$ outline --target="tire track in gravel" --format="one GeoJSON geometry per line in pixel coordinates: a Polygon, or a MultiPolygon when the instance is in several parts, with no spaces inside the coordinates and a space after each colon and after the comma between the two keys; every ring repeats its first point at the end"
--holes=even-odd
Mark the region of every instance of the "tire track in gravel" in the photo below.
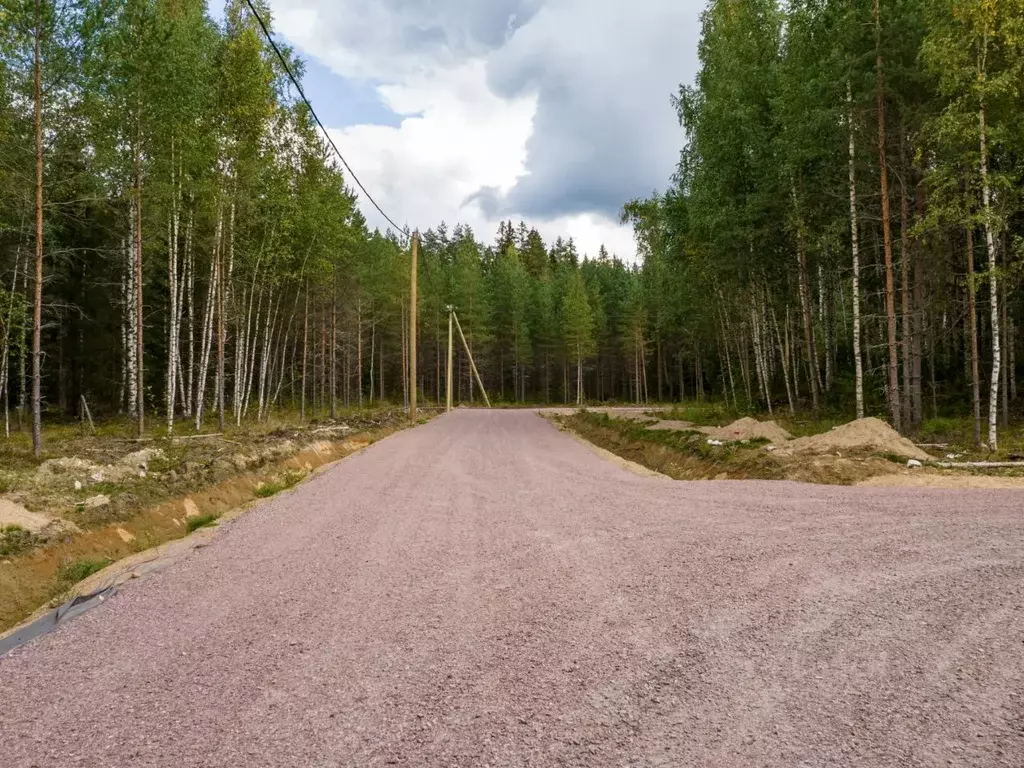
{"type": "Polygon", "coordinates": [[[229,524],[229,530],[176,566],[127,587],[107,604],[0,660],[0,761],[5,766],[931,766],[1024,766],[1024,495],[1019,492],[844,488],[763,482],[676,483],[623,472],[530,412],[461,411],[389,438],[229,524]]]}

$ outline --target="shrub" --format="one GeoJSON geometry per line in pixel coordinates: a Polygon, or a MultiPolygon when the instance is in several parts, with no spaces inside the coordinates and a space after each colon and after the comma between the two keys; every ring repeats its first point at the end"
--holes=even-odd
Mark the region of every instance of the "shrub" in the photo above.
{"type": "Polygon", "coordinates": [[[209,513],[201,515],[187,518],[186,525],[189,533],[193,532],[197,529],[214,525],[218,519],[220,515],[209,513]]]}
{"type": "Polygon", "coordinates": [[[79,558],[81,559],[63,563],[58,567],[57,580],[60,585],[68,587],[83,580],[89,576],[103,569],[112,562],[109,558],[79,558]]]}

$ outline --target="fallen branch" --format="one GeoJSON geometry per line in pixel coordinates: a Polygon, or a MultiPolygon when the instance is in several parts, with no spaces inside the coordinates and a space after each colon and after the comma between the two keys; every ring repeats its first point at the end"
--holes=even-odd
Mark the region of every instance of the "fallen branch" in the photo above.
{"type": "Polygon", "coordinates": [[[352,428],[347,425],[338,425],[338,426],[318,428],[311,431],[312,434],[324,433],[329,432],[346,431],[350,431],[352,428]]]}
{"type": "Polygon", "coordinates": [[[936,465],[942,468],[1019,468],[1024,469],[1024,462],[1016,461],[979,461],[975,462],[941,462],[936,465]]]}

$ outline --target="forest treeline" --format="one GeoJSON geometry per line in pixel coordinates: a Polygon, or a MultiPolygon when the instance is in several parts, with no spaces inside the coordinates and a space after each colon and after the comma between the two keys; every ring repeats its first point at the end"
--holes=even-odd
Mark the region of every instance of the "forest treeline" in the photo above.
{"type": "MultiPolygon", "coordinates": [[[[1021,1],[712,0],[704,14],[698,79],[674,98],[687,140],[669,190],[625,205],[622,218],[635,228],[641,259],[629,265],[605,252],[581,255],[570,239],[545,243],[534,228],[506,221],[489,244],[465,225],[431,227],[419,239],[418,390],[427,401],[443,401],[449,306],[455,307],[487,390],[499,402],[632,401],[720,397],[739,409],[829,409],[886,415],[906,432],[930,415],[971,411],[990,444],[1014,408],[1020,303],[1023,11],[1021,1]]],[[[334,415],[341,406],[409,401],[409,238],[403,233],[370,231],[344,176],[243,0],[227,0],[220,22],[212,20],[203,0],[4,0],[0,5],[0,387],[8,429],[28,429],[35,400],[40,419],[80,418],[82,411],[160,421],[169,429],[262,419],[275,408],[296,409],[303,418],[334,415]]],[[[468,359],[457,346],[454,390],[459,401],[476,400],[468,359]]],[[[290,68],[301,75],[302,62],[285,48],[290,68]]]]}
{"type": "MultiPolygon", "coordinates": [[[[220,22],[212,18],[203,0],[3,0],[0,123],[0,387],[6,431],[33,428],[38,451],[40,421],[122,414],[175,428],[263,419],[273,408],[295,409],[302,418],[334,415],[340,406],[408,402],[409,235],[369,230],[349,186],[287,74],[302,72],[302,62],[286,49],[281,63],[245,0],[227,0],[220,22]]],[[[499,400],[583,398],[582,379],[600,369],[593,396],[633,396],[644,347],[639,272],[603,255],[601,263],[582,264],[571,240],[545,245],[536,231],[503,223],[497,242],[484,247],[468,228],[439,226],[423,233],[420,243],[419,388],[428,399],[442,400],[449,306],[455,306],[487,385],[499,400]],[[636,360],[619,370],[605,360],[628,357],[616,338],[626,311],[635,314],[636,360]],[[602,320],[603,305],[616,314],[602,320]]],[[[455,396],[472,401],[468,356],[457,350],[455,396]]],[[[266,3],[255,4],[262,18],[271,19],[266,3]]]]}
{"type": "Polygon", "coordinates": [[[997,446],[998,426],[1009,419],[1017,397],[1022,238],[1021,179],[1024,157],[1024,2],[1007,0],[712,0],[703,16],[699,74],[694,85],[681,87],[674,101],[687,136],[674,184],[665,194],[626,206],[646,257],[644,271],[657,295],[672,297],[649,306],[647,337],[671,341],[671,353],[704,368],[703,381],[738,404],[754,403],[763,408],[837,407],[855,414],[885,414],[896,427],[911,433],[927,415],[974,413],[976,439],[997,446]]]}

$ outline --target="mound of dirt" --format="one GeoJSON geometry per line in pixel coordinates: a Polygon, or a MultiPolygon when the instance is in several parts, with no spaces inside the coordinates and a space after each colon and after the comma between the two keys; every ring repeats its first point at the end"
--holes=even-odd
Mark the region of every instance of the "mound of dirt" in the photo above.
{"type": "Polygon", "coordinates": [[[128,454],[121,459],[120,463],[127,467],[134,469],[148,470],[150,462],[154,460],[162,460],[166,458],[164,452],[158,448],[146,448],[128,454]]]}
{"type": "Polygon", "coordinates": [[[668,420],[663,420],[647,425],[646,428],[650,430],[661,431],[688,431],[694,429],[694,425],[690,422],[686,421],[668,420]]]}
{"type": "Polygon", "coordinates": [[[870,417],[851,422],[835,428],[829,432],[793,440],[787,446],[787,452],[800,453],[831,453],[847,451],[862,451],[899,456],[903,458],[925,461],[933,461],[933,457],[899,434],[886,423],[876,418],[870,417]]]}
{"type": "Polygon", "coordinates": [[[736,441],[758,439],[766,439],[775,444],[782,444],[792,439],[792,435],[773,421],[762,422],[749,417],[744,417],[725,427],[705,427],[698,430],[714,439],[725,441],[736,441]]]}
{"type": "Polygon", "coordinates": [[[85,475],[96,470],[98,465],[77,457],[61,457],[43,461],[37,469],[37,475],[42,476],[62,475],[73,476],[85,475]]]}

